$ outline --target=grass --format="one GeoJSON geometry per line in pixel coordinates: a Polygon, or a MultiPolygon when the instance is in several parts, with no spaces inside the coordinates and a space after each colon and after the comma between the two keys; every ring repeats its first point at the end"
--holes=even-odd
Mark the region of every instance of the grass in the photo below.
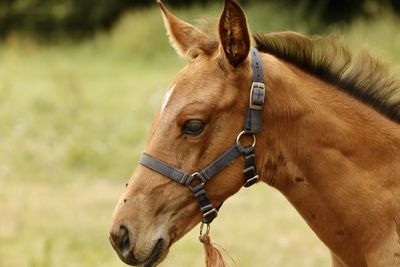
{"type": "MultiPolygon", "coordinates": [[[[154,8],[132,12],[123,17],[110,33],[100,33],[94,38],[79,44],[66,43],[55,45],[41,45],[20,36],[10,36],[0,47],[0,267],[95,266],[123,266],[109,245],[107,235],[111,214],[125,182],[136,165],[138,155],[143,148],[153,114],[173,76],[185,62],[179,59],[168,45],[158,10],[154,8]]],[[[225,204],[217,221],[212,227],[212,238],[234,257],[238,266],[329,266],[329,253],[288,202],[276,191],[263,185],[241,191],[225,204]]],[[[389,13],[373,21],[356,20],[348,27],[334,29],[343,33],[352,47],[357,48],[368,42],[374,53],[398,68],[400,61],[399,19],[389,13]]],[[[301,6],[281,11],[272,4],[247,5],[248,20],[254,31],[296,30],[308,33],[317,20],[300,21],[301,6]]],[[[196,238],[198,229],[194,229],[172,249],[170,256],[162,266],[203,266],[203,254],[201,245],[196,238]]],[[[175,10],[178,15],[192,22],[199,17],[218,17],[221,5],[175,10]]]]}
{"type": "MultiPolygon", "coordinates": [[[[28,186],[13,182],[7,184],[8,191],[3,190],[0,196],[2,215],[0,235],[1,240],[0,253],[0,267],[12,267],[35,266],[40,267],[61,266],[125,266],[118,259],[108,242],[107,231],[112,209],[123,188],[122,184],[100,180],[87,183],[75,181],[62,185],[51,185],[44,183],[35,183],[28,186]]],[[[289,204],[276,192],[262,185],[248,190],[244,190],[225,204],[216,223],[212,227],[212,239],[225,248],[234,258],[239,266],[320,266],[327,265],[327,252],[289,204]]],[[[173,248],[169,257],[163,266],[203,266],[203,247],[198,240],[198,228],[191,232],[173,248]]]]}

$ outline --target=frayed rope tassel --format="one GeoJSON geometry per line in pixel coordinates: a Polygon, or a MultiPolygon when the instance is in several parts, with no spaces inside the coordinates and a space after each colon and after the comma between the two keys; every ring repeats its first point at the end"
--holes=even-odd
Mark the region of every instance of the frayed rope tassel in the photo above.
{"type": "MultiPolygon", "coordinates": [[[[216,244],[211,243],[209,232],[210,228],[208,224],[207,223],[207,228],[206,233],[202,233],[203,224],[201,227],[201,233],[199,237],[200,241],[204,244],[203,245],[205,252],[205,261],[206,267],[228,267],[228,265],[226,264],[220,251],[214,246],[216,244]]],[[[233,262],[235,261],[228,254],[228,255],[233,262]]],[[[227,253],[223,248],[222,248],[225,252],[226,253],[227,253]]]]}

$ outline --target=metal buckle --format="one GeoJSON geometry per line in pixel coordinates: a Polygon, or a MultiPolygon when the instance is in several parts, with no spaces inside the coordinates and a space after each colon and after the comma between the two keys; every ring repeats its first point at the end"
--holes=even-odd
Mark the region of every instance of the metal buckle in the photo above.
{"type": "Polygon", "coordinates": [[[246,181],[244,187],[249,187],[253,185],[259,181],[259,175],[257,175],[247,180],[246,181]]]}
{"type": "Polygon", "coordinates": [[[203,214],[203,218],[202,222],[208,224],[212,222],[218,215],[218,211],[214,208],[212,208],[212,209],[204,213],[203,214]]]}
{"type": "Polygon", "coordinates": [[[191,180],[189,180],[187,185],[189,189],[193,192],[195,192],[204,187],[206,181],[204,177],[198,172],[194,172],[189,178],[191,180]],[[197,178],[199,183],[197,184],[192,185],[192,182],[194,182],[196,177],[197,178]]]}
{"type": "Polygon", "coordinates": [[[265,87],[264,83],[254,82],[253,82],[251,87],[250,96],[250,109],[258,110],[262,110],[265,100],[265,87]],[[257,105],[256,101],[257,101],[261,102],[258,104],[257,105]],[[254,97],[255,95],[256,99],[254,97]]]}

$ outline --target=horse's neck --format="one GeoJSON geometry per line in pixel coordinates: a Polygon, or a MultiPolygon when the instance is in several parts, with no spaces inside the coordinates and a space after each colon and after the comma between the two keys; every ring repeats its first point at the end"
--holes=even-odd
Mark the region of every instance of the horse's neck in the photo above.
{"type": "Polygon", "coordinates": [[[280,190],[297,209],[323,241],[342,258],[347,258],[348,263],[352,262],[353,266],[363,266],[366,259],[348,256],[361,253],[355,250],[370,249],[380,237],[373,234],[372,225],[381,225],[378,235],[383,236],[389,233],[389,227],[400,213],[400,126],[389,120],[345,93],[270,56],[264,55],[266,74],[266,82],[270,88],[264,116],[264,139],[260,143],[265,148],[260,157],[262,161],[261,172],[264,181],[280,190]],[[362,242],[367,247],[359,248],[362,242]]]}

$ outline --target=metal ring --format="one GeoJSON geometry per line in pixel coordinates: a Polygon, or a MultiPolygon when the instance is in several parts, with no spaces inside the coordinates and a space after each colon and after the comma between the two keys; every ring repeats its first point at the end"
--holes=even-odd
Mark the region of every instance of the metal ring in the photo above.
{"type": "MultiPolygon", "coordinates": [[[[241,132],[240,132],[236,139],[236,143],[237,145],[241,145],[240,142],[240,138],[244,135],[250,135],[250,133],[245,132],[247,131],[243,131],[241,132]]],[[[256,138],[255,134],[251,134],[253,138],[253,142],[251,146],[254,147],[255,147],[256,143],[256,138]]]]}
{"type": "Polygon", "coordinates": [[[192,192],[196,191],[202,187],[206,186],[205,185],[206,180],[203,177],[199,172],[194,172],[196,173],[191,174],[187,181],[186,180],[186,185],[192,192]],[[199,182],[198,184],[192,186],[192,182],[195,181],[196,177],[198,178],[199,182]]]}
{"type": "Polygon", "coordinates": [[[211,224],[202,222],[200,228],[200,237],[201,237],[206,234],[208,235],[210,231],[210,225],[211,224]],[[204,229],[204,225],[206,225],[206,231],[204,232],[203,233],[204,229]]]}
{"type": "Polygon", "coordinates": [[[203,185],[205,184],[206,180],[199,172],[194,172],[194,173],[190,175],[193,177],[192,182],[194,178],[197,177],[198,177],[200,181],[201,181],[203,185]]]}

